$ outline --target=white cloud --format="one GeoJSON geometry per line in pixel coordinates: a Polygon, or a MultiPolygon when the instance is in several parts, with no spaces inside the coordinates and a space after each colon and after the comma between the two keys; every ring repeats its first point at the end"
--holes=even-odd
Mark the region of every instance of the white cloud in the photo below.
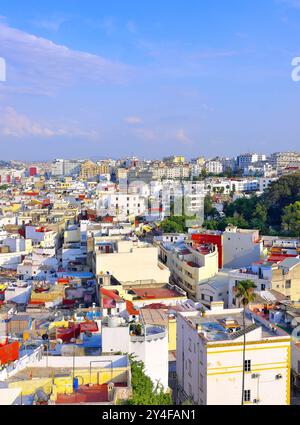
{"type": "Polygon", "coordinates": [[[129,117],[125,117],[124,121],[128,124],[133,125],[138,124],[142,122],[141,118],[137,116],[127,116],[129,117]]]}
{"type": "Polygon", "coordinates": [[[191,139],[187,136],[184,130],[182,128],[178,130],[175,135],[175,139],[183,144],[190,144],[192,143],[191,139]]]}
{"type": "Polygon", "coordinates": [[[87,132],[79,130],[76,128],[54,127],[40,122],[34,121],[26,115],[19,113],[12,107],[5,107],[0,110],[0,134],[8,137],[21,138],[30,136],[32,137],[49,138],[57,136],[74,137],[96,137],[97,133],[94,131],[87,132]]]}
{"type": "Polygon", "coordinates": [[[33,91],[39,94],[50,94],[62,87],[71,85],[77,82],[92,82],[95,84],[102,84],[106,83],[121,84],[127,81],[132,70],[129,66],[119,62],[112,61],[101,56],[71,49],[65,46],[54,43],[47,39],[35,36],[9,26],[4,22],[0,20],[0,48],[1,56],[6,60],[7,66],[7,86],[13,88],[17,91],[24,90],[28,90],[33,91]]]}

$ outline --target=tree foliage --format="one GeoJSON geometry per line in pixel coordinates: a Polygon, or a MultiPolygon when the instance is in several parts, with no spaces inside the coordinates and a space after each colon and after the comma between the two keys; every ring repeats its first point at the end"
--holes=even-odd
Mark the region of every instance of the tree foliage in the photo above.
{"type": "Polygon", "coordinates": [[[285,207],[283,211],[282,223],[284,230],[286,230],[293,236],[299,236],[300,234],[300,201],[296,201],[296,202],[285,207]]]}
{"type": "Polygon", "coordinates": [[[252,228],[260,230],[263,234],[281,234],[289,236],[300,236],[299,221],[300,183],[300,173],[296,173],[283,176],[271,184],[267,190],[260,196],[252,196],[249,198],[240,198],[233,202],[229,202],[225,203],[223,213],[224,211],[225,217],[218,219],[218,217],[205,221],[204,226],[210,229],[224,230],[229,223],[237,226],[241,228],[252,228]]]}
{"type": "Polygon", "coordinates": [[[131,379],[133,394],[131,399],[127,400],[126,404],[133,405],[172,405],[172,398],[170,393],[165,393],[162,386],[158,383],[155,387],[151,380],[145,373],[145,367],[143,361],[137,361],[132,357],[130,358],[131,368],[131,379]]]}

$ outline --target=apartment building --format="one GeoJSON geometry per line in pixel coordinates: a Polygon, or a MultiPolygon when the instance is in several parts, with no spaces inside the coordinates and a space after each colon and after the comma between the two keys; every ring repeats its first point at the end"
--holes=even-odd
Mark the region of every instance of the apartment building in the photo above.
{"type": "Polygon", "coordinates": [[[78,175],[80,171],[80,163],[78,160],[74,160],[56,159],[51,165],[51,175],[54,176],[67,176],[78,175]]]}
{"type": "Polygon", "coordinates": [[[215,174],[219,174],[223,172],[223,166],[221,161],[217,160],[209,160],[211,161],[206,161],[205,166],[206,171],[209,173],[215,174]]]}
{"type": "Polygon", "coordinates": [[[266,160],[266,156],[265,154],[249,153],[244,153],[246,154],[242,154],[237,157],[237,167],[243,170],[247,168],[253,164],[260,161],[264,161],[266,160]]]}
{"type": "Polygon", "coordinates": [[[229,268],[247,267],[248,265],[261,260],[263,252],[263,244],[260,238],[258,230],[244,229],[239,229],[235,226],[228,226],[223,233],[222,237],[223,241],[223,263],[224,267],[229,268]]]}
{"type": "Polygon", "coordinates": [[[272,289],[276,290],[285,296],[290,300],[294,302],[300,302],[300,258],[292,257],[285,259],[279,263],[277,267],[273,268],[272,275],[272,289]]]}
{"type": "Polygon", "coordinates": [[[191,240],[194,247],[200,244],[212,244],[217,246],[219,268],[231,268],[235,269],[241,267],[247,267],[253,263],[261,260],[263,253],[263,244],[258,231],[249,229],[239,229],[234,226],[230,225],[226,227],[225,232],[217,231],[207,231],[200,233],[193,233],[191,236],[191,240]]]}
{"type": "Polygon", "coordinates": [[[254,264],[248,267],[235,270],[230,270],[228,274],[229,279],[228,294],[228,306],[233,308],[241,306],[239,300],[235,298],[234,290],[235,286],[241,281],[245,280],[249,280],[253,281],[256,286],[255,292],[261,296],[266,298],[269,296],[268,292],[272,287],[272,267],[273,267],[271,263],[265,263],[263,264],[254,264]]]}
{"type": "Polygon", "coordinates": [[[203,282],[212,277],[215,276],[218,271],[218,251],[217,246],[212,244],[200,245],[194,248],[183,242],[172,244],[162,242],[159,246],[159,257],[163,263],[167,265],[171,273],[170,282],[178,286],[188,293],[189,297],[198,301],[200,296],[199,289],[199,285],[203,282]]]}
{"type": "Polygon", "coordinates": [[[290,336],[280,329],[250,312],[246,314],[246,327],[243,331],[242,309],[224,309],[221,302],[217,304],[203,314],[198,311],[194,312],[180,312],[177,317],[177,360],[176,364],[177,380],[177,402],[181,402],[186,399],[190,399],[193,403],[201,405],[240,405],[243,397],[244,404],[255,405],[290,405],[290,367],[291,357],[290,336]],[[243,365],[243,337],[245,331],[246,337],[246,359],[243,365]],[[244,368],[245,374],[245,389],[242,395],[242,372],[244,368]]]}
{"type": "Polygon", "coordinates": [[[296,152],[277,152],[272,154],[270,158],[271,162],[274,167],[274,168],[279,169],[290,167],[299,167],[300,165],[300,153],[296,152]]]}
{"type": "Polygon", "coordinates": [[[91,161],[85,161],[85,162],[81,164],[80,174],[80,178],[84,180],[88,180],[99,176],[100,172],[99,168],[97,164],[91,161]]]}
{"type": "Polygon", "coordinates": [[[125,218],[130,215],[138,216],[145,213],[148,206],[146,198],[137,194],[121,193],[117,193],[113,194],[101,195],[102,204],[101,207],[102,209],[111,211],[115,215],[121,218],[125,218]]]}
{"type": "Polygon", "coordinates": [[[117,280],[122,283],[131,282],[132,284],[144,282],[153,283],[167,283],[169,280],[169,270],[158,261],[158,252],[157,247],[147,243],[138,241],[136,243],[128,238],[117,237],[99,237],[94,241],[93,268],[94,273],[99,277],[100,274],[108,272],[114,275],[117,280]]]}

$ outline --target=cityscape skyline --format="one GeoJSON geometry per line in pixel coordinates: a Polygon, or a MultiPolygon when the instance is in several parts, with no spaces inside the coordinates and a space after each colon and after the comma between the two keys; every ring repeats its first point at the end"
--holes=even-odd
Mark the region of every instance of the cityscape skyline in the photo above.
{"type": "Polygon", "coordinates": [[[242,143],[245,151],[266,151],[297,150],[299,127],[297,116],[300,84],[291,79],[292,59],[300,54],[297,40],[300,9],[297,2],[285,0],[267,0],[254,5],[248,0],[242,3],[234,1],[225,6],[220,0],[197,2],[193,1],[188,9],[179,1],[140,6],[135,0],[124,4],[118,0],[109,5],[91,1],[88,8],[77,2],[56,1],[45,4],[32,0],[27,2],[26,10],[19,11],[14,3],[2,5],[0,23],[0,55],[6,62],[6,81],[0,83],[0,138],[5,148],[2,153],[2,159],[47,160],[64,157],[91,157],[99,150],[101,157],[140,156],[151,158],[183,153],[189,158],[199,154],[207,156],[224,155],[232,156],[242,143]]]}

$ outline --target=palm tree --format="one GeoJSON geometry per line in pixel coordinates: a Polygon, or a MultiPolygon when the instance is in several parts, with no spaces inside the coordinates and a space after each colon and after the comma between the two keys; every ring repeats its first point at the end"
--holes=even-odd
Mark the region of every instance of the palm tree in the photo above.
{"type": "Polygon", "coordinates": [[[244,404],[245,374],[245,359],[246,345],[245,318],[245,314],[246,308],[250,302],[254,301],[256,296],[254,292],[256,286],[254,282],[249,279],[245,279],[247,280],[238,281],[234,289],[235,295],[240,301],[240,303],[243,307],[243,356],[242,379],[242,405],[244,404]]]}

